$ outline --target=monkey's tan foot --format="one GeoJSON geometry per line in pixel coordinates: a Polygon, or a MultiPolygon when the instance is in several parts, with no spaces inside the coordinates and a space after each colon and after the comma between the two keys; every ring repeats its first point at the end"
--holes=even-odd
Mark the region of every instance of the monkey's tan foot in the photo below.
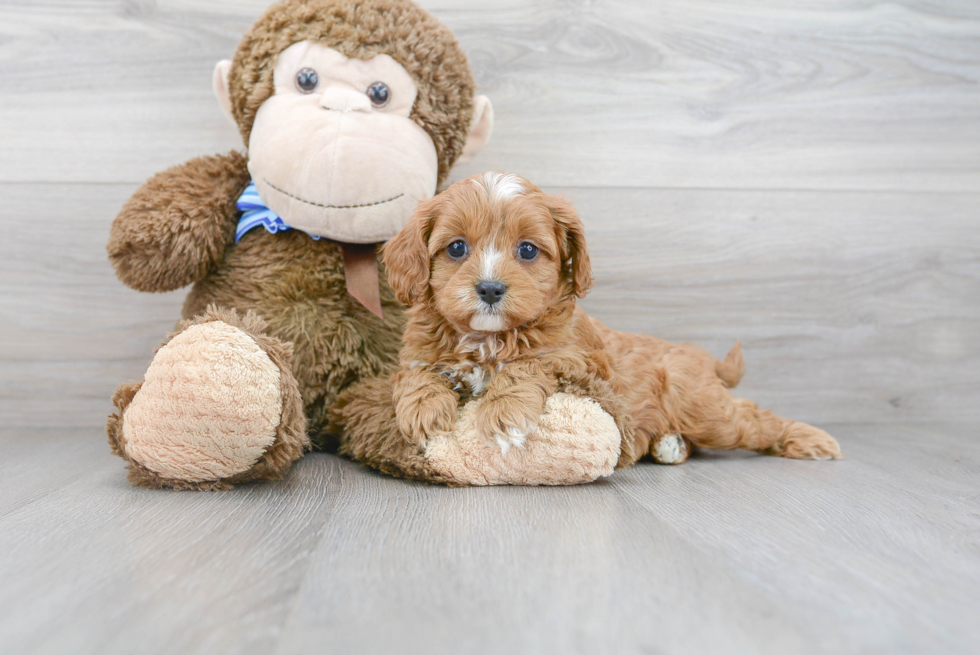
{"type": "Polygon", "coordinates": [[[425,449],[425,458],[429,467],[440,475],[440,480],[461,485],[564,485],[585,483],[612,474],[620,455],[622,437],[614,419],[593,399],[558,392],[547,399],[534,431],[528,435],[521,448],[512,448],[505,454],[497,444],[488,441],[477,425],[480,400],[468,403],[463,408],[452,435],[428,439],[425,449]]]}
{"type": "Polygon", "coordinates": [[[787,429],[781,440],[766,452],[769,454],[798,459],[810,459],[821,460],[838,459],[843,456],[836,440],[823,430],[801,422],[793,422],[787,429]]]}
{"type": "Polygon", "coordinates": [[[650,453],[656,463],[671,465],[681,464],[687,461],[692,451],[693,447],[690,441],[682,435],[675,433],[663,435],[652,440],[650,447],[650,453]]]}
{"type": "Polygon", "coordinates": [[[114,452],[129,461],[130,481],[141,486],[198,489],[225,489],[238,482],[279,478],[309,445],[299,389],[288,367],[292,347],[264,334],[264,323],[252,312],[241,318],[234,312],[209,307],[204,316],[182,323],[157,352],[141,383],[120,386],[113,400],[119,412],[111,416],[106,429],[114,452]]]}

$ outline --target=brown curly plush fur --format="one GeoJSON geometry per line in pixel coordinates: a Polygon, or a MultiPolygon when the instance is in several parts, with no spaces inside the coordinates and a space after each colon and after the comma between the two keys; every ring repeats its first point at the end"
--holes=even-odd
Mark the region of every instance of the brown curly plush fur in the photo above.
{"type": "Polygon", "coordinates": [[[439,163],[438,182],[441,186],[462,150],[472,120],[475,85],[466,56],[451,31],[410,0],[285,0],[268,8],[241,41],[234,57],[228,80],[233,114],[247,145],[257,110],[274,92],[273,73],[279,53],[294,43],[307,40],[335,49],[350,58],[368,59],[380,53],[388,54],[406,69],[420,90],[410,117],[430,135],[436,147],[439,163]]]}
{"type": "Polygon", "coordinates": [[[243,156],[235,154],[201,157],[159,173],[136,192],[114,221],[108,248],[110,259],[121,281],[141,291],[168,291],[193,281],[194,285],[184,304],[183,317],[189,319],[203,314],[209,305],[254,312],[265,321],[267,334],[292,345],[291,369],[300,388],[311,431],[317,435],[326,418],[326,411],[343,388],[357,379],[378,375],[394,366],[404,323],[404,308],[396,301],[381,269],[381,296],[385,321],[380,321],[345,291],[342,246],[328,239],[314,240],[298,230],[275,234],[259,229],[248,232],[236,245],[233,239],[239,212],[233,204],[249,180],[243,156]]]}
{"type": "Polygon", "coordinates": [[[245,156],[235,151],[224,155],[199,157],[154,175],[126,202],[112,225],[106,251],[120,281],[139,291],[162,292],[178,289],[205,277],[222,260],[226,248],[233,243],[239,211],[235,202],[250,180],[245,156]]]}
{"type": "Polygon", "coordinates": [[[325,413],[340,391],[355,380],[389,370],[394,363],[404,324],[404,308],[395,300],[382,268],[380,277],[383,320],[377,318],[347,292],[345,287],[342,249],[338,243],[324,239],[317,241],[296,230],[275,234],[258,229],[247,232],[210,275],[195,284],[185,302],[183,313],[185,317],[198,315],[208,304],[254,311],[266,321],[268,333],[293,345],[292,372],[299,383],[311,430],[317,434],[325,420],[325,413]]]}
{"type": "Polygon", "coordinates": [[[222,480],[195,482],[162,477],[130,458],[126,450],[122,417],[124,412],[142,386],[142,382],[123,384],[114,392],[113,403],[118,411],[111,415],[107,424],[107,433],[112,452],[127,461],[129,471],[128,478],[135,485],[159,488],[206,490],[231,488],[233,484],[252,481],[280,479],[289,466],[311,446],[305,430],[306,423],[298,385],[289,368],[292,351],[289,345],[265,334],[266,325],[256,314],[249,312],[240,317],[235,310],[222,310],[211,306],[197,319],[181,321],[175,330],[161,343],[160,349],[189,327],[214,321],[220,321],[237,328],[249,336],[281,371],[282,411],[274,443],[247,472],[222,480]]]}

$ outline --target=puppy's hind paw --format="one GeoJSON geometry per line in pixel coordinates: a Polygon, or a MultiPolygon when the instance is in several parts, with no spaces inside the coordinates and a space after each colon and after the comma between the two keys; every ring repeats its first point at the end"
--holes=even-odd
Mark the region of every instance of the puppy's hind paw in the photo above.
{"type": "Polygon", "coordinates": [[[688,458],[692,450],[691,442],[680,434],[674,433],[663,435],[653,440],[650,447],[650,452],[653,458],[657,463],[670,465],[674,465],[684,463],[688,458]]]}
{"type": "Polygon", "coordinates": [[[785,457],[799,459],[823,460],[840,459],[843,455],[836,439],[824,431],[804,423],[794,422],[790,427],[782,441],[773,453],[785,457]]]}

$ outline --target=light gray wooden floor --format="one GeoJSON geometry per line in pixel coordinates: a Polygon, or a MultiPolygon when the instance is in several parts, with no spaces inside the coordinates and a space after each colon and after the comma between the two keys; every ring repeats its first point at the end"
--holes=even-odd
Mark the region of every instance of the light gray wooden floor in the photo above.
{"type": "Polygon", "coordinates": [[[737,453],[709,453],[679,467],[639,466],[592,485],[572,488],[444,489],[387,478],[330,455],[310,455],[281,483],[210,494],[156,492],[128,487],[120,460],[109,455],[102,428],[116,384],[140,376],[155,345],[178,316],[184,292],[144,296],[117,283],[103,253],[109,223],[129,194],[150,174],[192,156],[241,147],[210,94],[210,74],[265,4],[264,0],[0,0],[0,577],[0,653],[421,652],[880,653],[980,653],[980,32],[980,5],[974,2],[810,0],[545,1],[430,0],[423,3],[456,31],[498,116],[491,145],[454,177],[492,168],[508,169],[573,199],[586,220],[597,284],[585,307],[612,326],[705,344],[717,356],[741,337],[749,369],[740,391],[782,414],[821,425],[840,438],[847,459],[830,463],[795,462],[737,453]]]}

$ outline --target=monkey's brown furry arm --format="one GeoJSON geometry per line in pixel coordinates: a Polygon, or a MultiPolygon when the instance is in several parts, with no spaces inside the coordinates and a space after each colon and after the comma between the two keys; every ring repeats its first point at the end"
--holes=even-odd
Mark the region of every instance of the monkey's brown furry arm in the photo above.
{"type": "Polygon", "coordinates": [[[222,257],[226,247],[233,242],[238,214],[235,202],[249,182],[246,157],[236,151],[227,154],[199,157],[159,173],[142,185],[126,203],[112,224],[107,250],[116,274],[122,282],[139,291],[162,292],[177,289],[201,279],[222,257]]]}

